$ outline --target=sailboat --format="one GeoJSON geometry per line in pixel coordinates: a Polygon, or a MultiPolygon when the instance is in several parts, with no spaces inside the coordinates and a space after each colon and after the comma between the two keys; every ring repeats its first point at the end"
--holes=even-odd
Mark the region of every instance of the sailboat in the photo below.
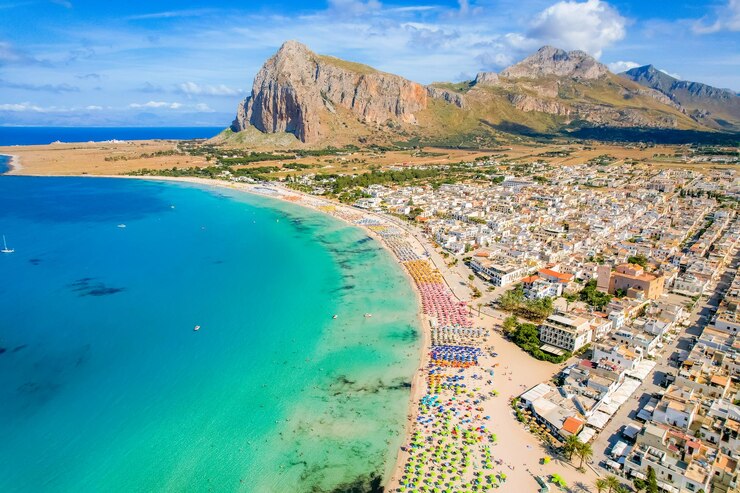
{"type": "Polygon", "coordinates": [[[8,248],[6,241],[5,235],[3,235],[3,243],[4,247],[0,252],[5,253],[13,253],[14,251],[14,249],[12,249],[8,248]]]}

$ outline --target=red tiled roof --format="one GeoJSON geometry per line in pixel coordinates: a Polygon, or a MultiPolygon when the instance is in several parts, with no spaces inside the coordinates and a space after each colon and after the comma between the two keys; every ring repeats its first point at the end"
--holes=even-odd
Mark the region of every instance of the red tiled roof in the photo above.
{"type": "Polygon", "coordinates": [[[584,423],[580,419],[573,417],[569,417],[564,421],[562,429],[567,432],[571,434],[575,434],[579,432],[584,423]]]}
{"type": "Polygon", "coordinates": [[[543,275],[557,278],[560,282],[568,282],[572,280],[574,276],[572,274],[568,274],[559,272],[549,269],[542,269],[537,272],[543,275]]]}

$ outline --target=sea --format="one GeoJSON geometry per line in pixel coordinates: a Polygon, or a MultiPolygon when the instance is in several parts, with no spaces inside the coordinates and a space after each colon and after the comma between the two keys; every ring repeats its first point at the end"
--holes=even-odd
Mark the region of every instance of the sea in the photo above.
{"type": "Polygon", "coordinates": [[[21,145],[44,145],[56,142],[79,142],[121,140],[173,139],[175,140],[204,139],[213,137],[222,131],[224,127],[47,127],[25,126],[0,126],[0,146],[21,145]]]}
{"type": "Polygon", "coordinates": [[[329,216],[279,200],[240,192],[182,183],[87,177],[29,177],[0,175],[0,229],[13,253],[0,254],[0,492],[376,492],[392,467],[403,438],[412,376],[418,364],[420,345],[417,299],[395,259],[361,230],[329,216]]]}

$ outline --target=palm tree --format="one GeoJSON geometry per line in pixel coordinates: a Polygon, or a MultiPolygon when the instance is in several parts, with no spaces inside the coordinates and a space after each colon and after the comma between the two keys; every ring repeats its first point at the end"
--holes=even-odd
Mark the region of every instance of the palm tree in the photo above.
{"type": "Polygon", "coordinates": [[[566,440],[563,446],[563,451],[567,456],[569,461],[571,460],[574,453],[578,451],[579,446],[581,443],[577,436],[573,435],[569,435],[566,440]]]}
{"type": "Polygon", "coordinates": [[[580,457],[580,461],[579,470],[583,467],[584,460],[590,459],[593,455],[593,450],[590,444],[586,443],[579,443],[579,444],[576,450],[577,455],[580,457]]]}
{"type": "Polygon", "coordinates": [[[608,490],[608,493],[615,493],[617,489],[621,487],[621,484],[619,480],[616,476],[612,475],[607,475],[605,478],[606,486],[608,490]]]}
{"type": "Polygon", "coordinates": [[[608,488],[608,485],[606,480],[602,478],[600,478],[595,481],[595,486],[598,492],[599,493],[601,493],[608,488]]]}

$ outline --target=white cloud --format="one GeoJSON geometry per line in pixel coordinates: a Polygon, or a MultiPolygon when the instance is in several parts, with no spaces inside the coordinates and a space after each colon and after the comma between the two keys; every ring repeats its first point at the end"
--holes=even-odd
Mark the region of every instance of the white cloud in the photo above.
{"type": "Polygon", "coordinates": [[[42,106],[28,102],[22,102],[20,103],[12,103],[0,104],[0,111],[13,112],[45,113],[65,113],[79,110],[77,108],[73,108],[53,106],[42,106]]]}
{"type": "Polygon", "coordinates": [[[619,73],[641,66],[641,64],[631,61],[615,61],[617,62],[608,63],[607,65],[610,71],[614,73],[619,73]]]}
{"type": "Polygon", "coordinates": [[[494,70],[511,65],[514,61],[513,57],[509,53],[499,52],[485,52],[478,55],[476,59],[481,65],[481,66],[487,70],[494,70]]]}
{"type": "Polygon", "coordinates": [[[665,70],[658,68],[659,71],[664,73],[676,79],[677,79],[681,80],[682,78],[679,74],[675,73],[669,72],[665,70]]]}
{"type": "Polygon", "coordinates": [[[178,85],[178,91],[191,96],[194,95],[223,96],[237,96],[243,93],[243,91],[236,89],[234,89],[222,84],[218,85],[202,85],[192,82],[186,82],[178,85]]]}
{"type": "Polygon", "coordinates": [[[564,0],[556,3],[542,11],[535,19],[526,37],[532,40],[536,40],[543,44],[550,44],[567,50],[578,49],[585,51],[596,57],[600,57],[603,49],[623,39],[626,34],[627,19],[620,15],[618,11],[606,2],[599,0],[588,0],[584,2],[564,0]]]}
{"type": "Polygon", "coordinates": [[[330,10],[336,14],[348,16],[358,16],[381,10],[382,4],[377,0],[329,0],[329,4],[330,10]]]}
{"type": "Polygon", "coordinates": [[[194,108],[198,111],[201,112],[206,112],[210,113],[215,111],[206,104],[204,103],[197,103],[194,108]]]}
{"type": "Polygon", "coordinates": [[[740,31],[740,0],[728,0],[727,4],[717,9],[713,16],[707,16],[693,23],[692,30],[698,34],[710,34],[722,31],[736,32],[740,31]]]}
{"type": "Polygon", "coordinates": [[[182,107],[181,103],[174,102],[172,103],[161,101],[151,101],[144,103],[133,103],[129,104],[129,108],[136,109],[145,109],[143,108],[154,109],[160,108],[169,109],[178,109],[182,107]]]}
{"type": "Polygon", "coordinates": [[[215,13],[216,9],[185,9],[183,10],[178,10],[158,12],[148,14],[134,15],[126,17],[126,19],[131,20],[169,19],[187,17],[195,17],[215,13]]]}
{"type": "Polygon", "coordinates": [[[95,111],[103,110],[103,107],[101,106],[93,105],[89,105],[85,107],[86,110],[95,111]]]}
{"type": "Polygon", "coordinates": [[[0,111],[24,112],[29,111],[33,111],[38,112],[42,111],[42,108],[27,102],[21,103],[0,104],[0,111]]]}
{"type": "Polygon", "coordinates": [[[51,0],[52,3],[62,6],[68,9],[74,8],[71,2],[67,0],[51,0]]]}

